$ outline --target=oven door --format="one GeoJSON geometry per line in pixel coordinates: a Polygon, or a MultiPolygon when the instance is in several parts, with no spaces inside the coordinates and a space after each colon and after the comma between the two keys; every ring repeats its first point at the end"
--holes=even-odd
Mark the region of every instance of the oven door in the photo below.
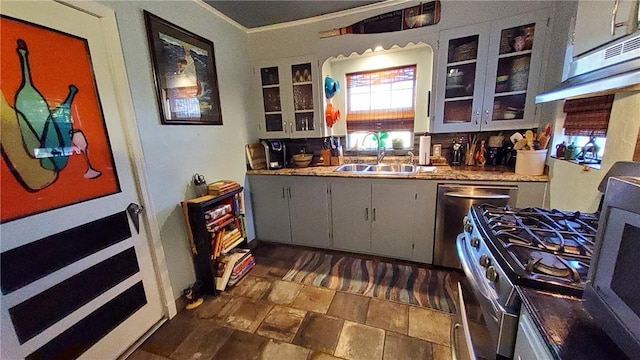
{"type": "Polygon", "coordinates": [[[473,360],[477,359],[474,349],[469,326],[467,319],[467,313],[463,296],[462,288],[460,283],[458,283],[457,314],[455,321],[451,323],[450,336],[452,360],[473,360]]]}
{"type": "Polygon", "coordinates": [[[509,358],[512,356],[515,343],[518,321],[518,314],[507,310],[499,303],[497,294],[494,289],[486,284],[485,276],[482,270],[484,269],[473,261],[473,257],[469,252],[464,234],[460,234],[457,239],[456,244],[458,254],[465,277],[469,284],[473,294],[477,300],[482,311],[483,318],[494,345],[495,354],[509,358]]]}

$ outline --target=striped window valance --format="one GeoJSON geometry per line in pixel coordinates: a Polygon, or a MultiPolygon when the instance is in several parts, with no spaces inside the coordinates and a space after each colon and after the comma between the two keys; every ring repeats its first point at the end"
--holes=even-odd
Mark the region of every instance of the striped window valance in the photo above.
{"type": "Polygon", "coordinates": [[[386,131],[413,131],[415,114],[415,89],[416,65],[409,65],[400,67],[346,74],[347,86],[347,114],[346,119],[348,132],[359,131],[366,131],[378,129],[386,131]]]}
{"type": "Polygon", "coordinates": [[[566,115],[564,126],[566,136],[585,136],[606,137],[614,95],[604,95],[595,97],[567,100],[564,105],[564,111],[566,115]]]}

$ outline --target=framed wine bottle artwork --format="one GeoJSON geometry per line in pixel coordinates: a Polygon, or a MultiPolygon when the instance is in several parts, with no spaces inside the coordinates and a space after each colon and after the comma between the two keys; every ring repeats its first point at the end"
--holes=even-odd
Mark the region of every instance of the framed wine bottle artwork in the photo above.
{"type": "Polygon", "coordinates": [[[184,124],[195,125],[222,125],[222,119],[213,43],[206,39],[168,22],[144,10],[144,15],[156,86],[157,99],[162,124],[180,125],[184,124]]]}
{"type": "Polygon", "coordinates": [[[0,141],[2,157],[0,172],[0,183],[2,194],[0,222],[5,222],[104,196],[120,192],[120,187],[94,76],[88,43],[86,39],[11,17],[2,15],[0,19],[0,64],[2,69],[1,78],[0,114],[2,128],[0,141]]]}

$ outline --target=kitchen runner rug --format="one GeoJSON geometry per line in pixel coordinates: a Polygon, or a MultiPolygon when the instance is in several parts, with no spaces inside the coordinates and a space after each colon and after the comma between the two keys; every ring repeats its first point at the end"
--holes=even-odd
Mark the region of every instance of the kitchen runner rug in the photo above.
{"type": "Polygon", "coordinates": [[[458,275],[452,272],[428,269],[422,267],[390,263],[381,261],[307,251],[300,256],[291,270],[284,276],[283,280],[348,292],[415,305],[452,313],[456,312],[455,299],[457,295],[456,282],[458,275]]]}

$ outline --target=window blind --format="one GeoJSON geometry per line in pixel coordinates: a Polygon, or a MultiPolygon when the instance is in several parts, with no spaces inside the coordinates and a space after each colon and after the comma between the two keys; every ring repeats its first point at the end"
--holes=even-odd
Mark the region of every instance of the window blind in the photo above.
{"type": "Polygon", "coordinates": [[[346,75],[347,85],[347,113],[346,120],[348,132],[361,131],[369,131],[379,129],[385,131],[413,131],[415,114],[415,87],[416,65],[405,66],[372,71],[352,73],[346,75]]]}
{"type": "Polygon", "coordinates": [[[608,126],[614,95],[604,95],[595,97],[567,100],[564,105],[564,111],[566,115],[564,126],[566,136],[587,136],[606,137],[608,126]]]}

